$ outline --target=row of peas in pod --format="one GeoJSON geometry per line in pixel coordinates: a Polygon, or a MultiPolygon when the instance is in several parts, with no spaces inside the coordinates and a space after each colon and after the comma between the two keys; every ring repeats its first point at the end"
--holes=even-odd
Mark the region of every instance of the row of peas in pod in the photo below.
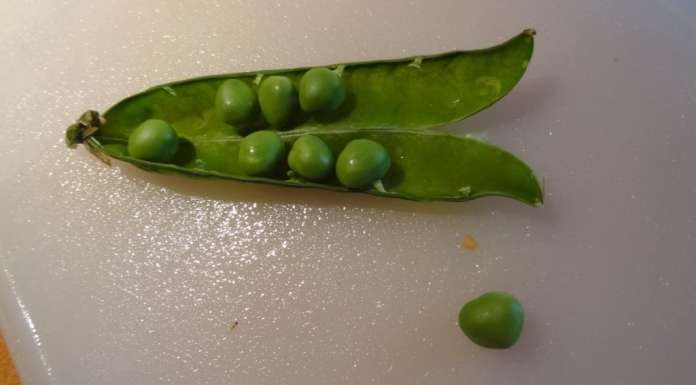
{"type": "Polygon", "coordinates": [[[223,121],[230,124],[244,124],[249,123],[257,119],[259,110],[267,123],[274,127],[283,127],[290,119],[298,104],[304,112],[313,113],[329,112],[337,109],[344,101],[346,92],[344,83],[339,74],[327,68],[314,68],[307,71],[302,77],[299,84],[299,93],[295,88],[292,81],[286,76],[274,75],[266,77],[262,80],[258,88],[258,94],[247,82],[237,79],[230,79],[221,84],[216,94],[215,107],[218,114],[223,121]]]}
{"type": "MultiPolygon", "coordinates": [[[[351,188],[363,188],[384,177],[389,169],[391,162],[389,154],[383,146],[375,141],[367,139],[356,139],[349,142],[342,150],[337,159],[327,144],[317,136],[306,134],[299,137],[292,145],[287,158],[287,163],[291,170],[302,178],[313,181],[318,181],[329,178],[334,171],[337,178],[342,185],[351,188]]],[[[285,144],[278,134],[269,130],[261,130],[246,136],[240,143],[238,158],[238,163],[244,173],[250,176],[264,177],[272,175],[278,168],[286,152],[285,144]]]]}
{"type": "MultiPolygon", "coordinates": [[[[354,139],[345,146],[336,159],[330,147],[317,136],[305,134],[295,140],[287,156],[287,163],[291,170],[304,180],[319,181],[329,178],[334,171],[337,178],[342,185],[351,188],[361,188],[383,178],[390,168],[391,160],[388,151],[378,142],[368,139],[354,139]]],[[[246,175],[256,177],[269,177],[275,175],[286,153],[286,144],[276,132],[269,130],[260,130],[248,135],[240,141],[237,161],[240,168],[246,175]]],[[[128,141],[128,151],[131,156],[141,159],[160,162],[166,162],[172,159],[177,151],[179,139],[175,130],[168,124],[161,120],[152,119],[146,121],[133,131],[128,141]]]]}

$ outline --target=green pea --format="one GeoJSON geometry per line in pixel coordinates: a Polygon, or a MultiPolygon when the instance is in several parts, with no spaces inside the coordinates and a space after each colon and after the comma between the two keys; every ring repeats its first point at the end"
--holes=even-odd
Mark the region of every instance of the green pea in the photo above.
{"type": "Polygon", "coordinates": [[[216,110],[222,121],[232,124],[248,121],[253,117],[258,107],[256,95],[255,91],[243,81],[236,79],[230,79],[222,83],[219,87],[216,95],[215,104],[216,110]]]}
{"type": "Polygon", "coordinates": [[[160,162],[167,162],[171,160],[177,152],[179,142],[177,133],[169,124],[164,121],[156,119],[151,119],[145,121],[130,134],[128,141],[128,153],[135,158],[149,161],[160,162]]]}
{"type": "Polygon", "coordinates": [[[303,76],[300,82],[299,97],[302,110],[309,112],[328,111],[336,110],[343,102],[345,98],[345,86],[343,80],[337,73],[326,68],[313,68],[306,72],[303,76]]]}
{"type": "Polygon", "coordinates": [[[250,176],[266,176],[272,174],[283,157],[285,150],[283,141],[277,133],[267,130],[262,130],[252,133],[241,140],[239,146],[238,163],[244,173],[250,176]]]}
{"type": "Polygon", "coordinates": [[[389,169],[391,164],[390,157],[386,149],[380,144],[372,140],[366,139],[355,139],[348,143],[339,155],[336,165],[336,174],[340,182],[345,186],[351,188],[359,188],[364,187],[384,177],[389,169]]]}
{"type": "Polygon", "coordinates": [[[303,135],[295,141],[289,154],[288,163],[290,168],[304,178],[311,180],[320,180],[329,176],[334,166],[334,157],[332,151],[326,143],[318,137],[311,135],[303,135]]]}
{"type": "Polygon", "coordinates": [[[504,349],[513,346],[521,335],[524,319],[524,312],[521,303],[512,295],[502,292],[488,292],[464,305],[459,314],[459,325],[462,330],[474,343],[487,348],[504,349]]]}
{"type": "Polygon", "coordinates": [[[296,105],[296,93],[293,85],[290,79],[284,76],[270,76],[263,80],[259,88],[259,103],[264,117],[269,124],[276,127],[281,127],[287,122],[296,105]]]}

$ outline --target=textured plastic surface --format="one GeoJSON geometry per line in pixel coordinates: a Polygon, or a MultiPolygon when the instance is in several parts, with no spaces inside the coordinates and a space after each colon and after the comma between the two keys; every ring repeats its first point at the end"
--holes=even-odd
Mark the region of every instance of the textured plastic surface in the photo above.
{"type": "Polygon", "coordinates": [[[695,7],[690,1],[418,1],[254,2],[165,1],[31,2],[8,0],[0,4],[0,131],[0,209],[1,323],[26,385],[61,384],[366,384],[690,384],[696,382],[692,364],[696,349],[693,320],[696,315],[696,232],[696,160],[695,7]],[[102,167],[85,151],[67,151],[62,142],[63,129],[87,108],[99,109],[152,85],[200,75],[382,58],[482,47],[532,26],[538,30],[535,58],[522,82],[500,103],[451,129],[460,133],[487,134],[493,142],[522,156],[546,180],[547,204],[540,210],[495,197],[468,203],[418,203],[336,193],[152,175],[120,163],[111,168],[102,167]],[[522,300],[528,317],[519,344],[507,351],[486,351],[470,343],[456,325],[457,312],[464,302],[488,290],[509,290],[522,300]],[[460,246],[467,233],[479,242],[475,252],[460,246]]]}

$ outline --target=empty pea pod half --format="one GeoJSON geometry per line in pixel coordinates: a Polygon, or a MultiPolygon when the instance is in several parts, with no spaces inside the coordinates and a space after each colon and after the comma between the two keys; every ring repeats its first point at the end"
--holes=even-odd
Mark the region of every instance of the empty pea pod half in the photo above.
{"type": "Polygon", "coordinates": [[[403,59],[224,75],[193,79],[155,87],[117,103],[102,115],[90,110],[66,131],[66,142],[72,147],[81,142],[101,160],[118,159],[148,170],[299,187],[310,187],[341,191],[353,191],[413,200],[468,200],[488,195],[506,196],[533,205],[542,204],[542,189],[531,169],[515,156],[488,143],[430,129],[465,118],[491,105],[511,90],[525,72],[533,51],[533,30],[527,30],[505,42],[490,48],[403,59]],[[168,146],[173,131],[179,142],[168,146]],[[158,142],[158,135],[164,136],[165,144],[158,142]]]}

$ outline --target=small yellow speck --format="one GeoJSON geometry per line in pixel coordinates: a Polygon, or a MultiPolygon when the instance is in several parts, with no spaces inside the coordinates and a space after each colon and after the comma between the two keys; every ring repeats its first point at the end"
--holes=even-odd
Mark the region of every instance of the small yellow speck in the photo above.
{"type": "Polygon", "coordinates": [[[462,243],[462,247],[470,251],[475,251],[478,247],[478,243],[476,239],[472,236],[467,234],[464,238],[462,243]]]}

